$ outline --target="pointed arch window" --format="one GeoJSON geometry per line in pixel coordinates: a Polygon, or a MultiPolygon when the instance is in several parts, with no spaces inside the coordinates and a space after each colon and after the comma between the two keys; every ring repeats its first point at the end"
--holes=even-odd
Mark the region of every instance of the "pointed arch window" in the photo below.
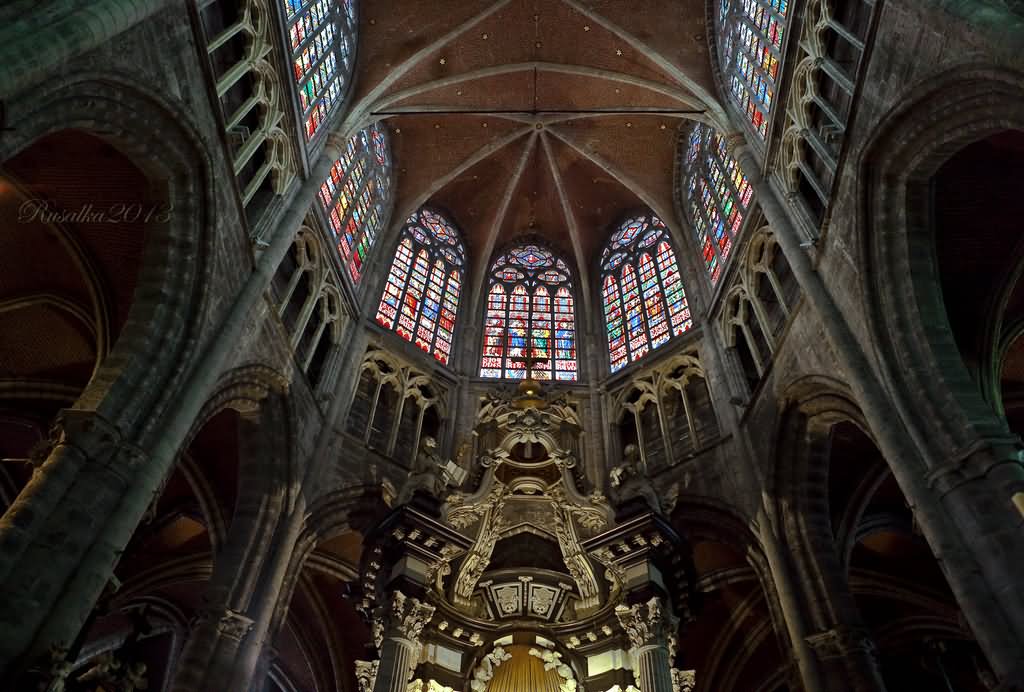
{"type": "Polygon", "coordinates": [[[727,90],[732,100],[750,126],[763,140],[766,136],[782,58],[783,38],[787,27],[789,0],[720,0],[717,27],[719,39],[719,59],[727,90]]]}
{"type": "Polygon", "coordinates": [[[465,263],[465,248],[455,227],[440,213],[422,208],[406,221],[390,270],[376,317],[377,322],[447,365],[450,359],[455,322],[463,283],[463,267],[465,263]]]}
{"type": "Polygon", "coordinates": [[[501,255],[493,264],[489,273],[484,341],[480,376],[492,378],[524,379],[528,373],[536,380],[577,381],[576,333],[574,300],[570,270],[565,262],[546,249],[534,244],[527,244],[516,247],[501,255]]]}
{"type": "Polygon", "coordinates": [[[351,80],[354,64],[357,26],[355,0],[282,0],[293,74],[307,142],[320,132],[324,123],[342,101],[351,80]]]}
{"type": "Polygon", "coordinates": [[[387,136],[383,124],[378,123],[355,135],[348,143],[345,151],[335,163],[321,187],[319,194],[321,205],[327,217],[337,251],[350,279],[357,284],[361,279],[366,258],[385,219],[390,197],[390,154],[387,136]]]}
{"type": "Polygon", "coordinates": [[[685,163],[687,175],[686,205],[705,267],[713,284],[716,284],[727,261],[732,253],[734,241],[741,230],[753,197],[753,190],[734,159],[729,155],[724,138],[707,125],[698,122],[691,134],[685,163]]]}
{"type": "Polygon", "coordinates": [[[675,253],[666,227],[655,215],[643,215],[626,221],[612,236],[602,255],[601,265],[602,295],[611,369],[614,373],[691,328],[692,320],[675,253]]]}

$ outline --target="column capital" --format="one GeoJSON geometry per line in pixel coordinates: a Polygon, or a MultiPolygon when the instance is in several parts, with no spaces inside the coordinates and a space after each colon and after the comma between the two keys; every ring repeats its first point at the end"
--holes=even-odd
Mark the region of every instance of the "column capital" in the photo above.
{"type": "Polygon", "coordinates": [[[135,470],[142,466],[148,455],[138,446],[125,439],[117,425],[95,410],[65,409],[60,411],[49,431],[48,440],[37,447],[32,454],[31,461],[37,467],[41,466],[57,446],[69,447],[98,468],[106,469],[126,483],[130,482],[135,470]]]}
{"type": "Polygon", "coordinates": [[[87,458],[103,458],[113,453],[122,442],[122,434],[118,427],[96,411],[77,409],[65,409],[60,411],[49,431],[49,437],[45,448],[41,446],[38,453],[32,456],[42,462],[48,455],[50,450],[61,445],[73,447],[87,458]]]}
{"type": "Polygon", "coordinates": [[[724,133],[722,137],[726,145],[728,153],[735,158],[738,158],[739,152],[749,146],[745,135],[741,130],[728,133],[724,133]]]}
{"type": "Polygon", "coordinates": [[[673,692],[693,692],[696,688],[696,670],[681,670],[674,668],[672,670],[672,678],[673,692]]]}
{"type": "Polygon", "coordinates": [[[372,692],[374,688],[380,664],[380,659],[372,661],[359,660],[355,661],[355,670],[357,685],[359,692],[372,692]]]}
{"type": "Polygon", "coordinates": [[[413,643],[418,642],[423,629],[433,616],[435,607],[418,599],[407,597],[403,592],[395,590],[391,595],[387,602],[378,608],[375,616],[374,639],[379,649],[384,638],[395,639],[403,639],[413,643]]]}
{"type": "Polygon", "coordinates": [[[254,621],[244,614],[225,607],[226,608],[208,608],[197,613],[193,623],[193,628],[208,626],[215,628],[218,634],[240,643],[253,627],[254,621]]]}
{"type": "Polygon", "coordinates": [[[229,609],[225,609],[221,614],[217,622],[217,629],[219,633],[234,641],[241,642],[253,627],[254,621],[250,618],[241,613],[229,609]]]}
{"type": "Polygon", "coordinates": [[[867,629],[859,627],[838,627],[805,637],[807,642],[815,652],[819,659],[824,660],[839,658],[845,658],[854,653],[860,653],[875,656],[875,646],[867,629]]]}
{"type": "Polygon", "coordinates": [[[656,596],[644,603],[638,603],[631,606],[621,605],[616,607],[615,612],[620,624],[627,635],[631,646],[636,649],[655,646],[668,648],[670,640],[674,638],[677,621],[664,607],[663,599],[656,596]]]}
{"type": "Polygon", "coordinates": [[[1024,466],[1022,466],[1022,451],[1020,438],[1014,435],[980,437],[964,447],[954,451],[944,463],[928,472],[927,481],[942,497],[966,484],[987,477],[997,477],[1007,482],[1013,491],[1024,489],[1024,466]]]}

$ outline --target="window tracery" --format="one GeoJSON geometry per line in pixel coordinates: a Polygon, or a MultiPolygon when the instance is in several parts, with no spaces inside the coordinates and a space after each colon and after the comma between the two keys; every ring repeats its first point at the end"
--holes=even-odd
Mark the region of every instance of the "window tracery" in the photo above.
{"type": "Polygon", "coordinates": [[[383,123],[377,123],[355,135],[348,143],[345,150],[335,163],[320,189],[320,202],[328,221],[338,253],[349,277],[355,285],[360,281],[367,256],[385,219],[390,199],[390,150],[383,123]]]}
{"type": "Polygon", "coordinates": [[[798,48],[793,57],[792,80],[786,105],[777,172],[786,190],[802,202],[802,208],[815,228],[822,223],[832,190],[856,90],[868,50],[868,38],[878,5],[868,0],[840,0],[836,2],[810,0],[802,12],[802,24],[798,48]]]}
{"type": "Polygon", "coordinates": [[[719,12],[716,19],[719,38],[719,61],[729,95],[750,126],[762,139],[766,138],[781,63],[783,40],[788,20],[789,0],[720,0],[719,12]]]}
{"type": "Polygon", "coordinates": [[[359,439],[367,448],[389,457],[405,468],[411,468],[416,453],[424,436],[440,439],[445,406],[444,392],[427,375],[404,363],[379,348],[371,346],[364,355],[354,398],[349,411],[346,427],[348,434],[359,439]]]}
{"type": "Polygon", "coordinates": [[[643,463],[648,473],[653,473],[678,463],[711,444],[719,435],[719,429],[704,371],[699,359],[694,355],[682,355],[671,359],[662,365],[638,374],[616,396],[616,416],[621,450],[632,444],[636,445],[643,463]]]}
{"type": "Polygon", "coordinates": [[[686,204],[704,264],[712,283],[716,284],[725,265],[732,253],[734,242],[741,230],[753,197],[753,189],[728,151],[725,139],[717,132],[705,124],[697,123],[690,136],[685,163],[687,173],[686,204]]]}
{"type": "Polygon", "coordinates": [[[353,72],[357,28],[355,0],[282,0],[292,69],[307,142],[320,132],[323,124],[342,101],[353,72]]]}
{"type": "Polygon", "coordinates": [[[275,49],[279,41],[275,23],[269,20],[273,11],[272,0],[210,0],[200,4],[200,16],[206,41],[206,52],[213,75],[230,151],[230,164],[237,180],[243,203],[251,215],[250,222],[255,223],[272,196],[285,194],[298,172],[299,162],[297,143],[294,138],[287,84],[283,82],[276,66],[275,49]]]}
{"type": "Polygon", "coordinates": [[[753,391],[764,375],[799,296],[799,287],[775,240],[770,228],[766,226],[757,230],[745,251],[741,270],[736,276],[723,303],[719,321],[724,343],[737,361],[747,384],[748,391],[753,391]]]}
{"type": "Polygon", "coordinates": [[[389,273],[376,317],[377,322],[428,353],[443,364],[449,364],[455,324],[463,280],[463,266],[465,262],[465,249],[458,232],[441,213],[422,208],[406,221],[389,273]]]}
{"type": "Polygon", "coordinates": [[[538,380],[576,381],[577,377],[576,330],[571,273],[566,263],[550,251],[535,244],[525,244],[510,249],[495,260],[489,273],[484,340],[480,377],[518,379],[528,376],[538,380]]]}
{"type": "Polygon", "coordinates": [[[279,297],[278,314],[289,335],[291,345],[300,368],[306,375],[311,387],[318,392],[326,391],[334,380],[339,366],[340,346],[343,329],[347,321],[342,299],[334,273],[329,269],[316,233],[310,226],[316,222],[309,218],[306,225],[301,226],[290,251],[282,261],[275,274],[274,285],[279,297]]]}
{"type": "Polygon", "coordinates": [[[614,233],[603,251],[601,261],[602,295],[611,369],[613,373],[689,329],[693,324],[675,253],[670,242],[668,230],[660,219],[652,215],[642,215],[627,221],[614,233]]]}

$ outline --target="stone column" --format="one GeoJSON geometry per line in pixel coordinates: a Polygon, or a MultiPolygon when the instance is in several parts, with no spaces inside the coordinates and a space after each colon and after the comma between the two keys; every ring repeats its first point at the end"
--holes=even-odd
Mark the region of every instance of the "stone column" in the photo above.
{"type": "Polygon", "coordinates": [[[405,692],[416,666],[420,648],[419,637],[424,627],[430,620],[435,610],[434,606],[406,596],[400,591],[393,591],[389,601],[375,612],[376,628],[375,636],[381,654],[373,692],[405,692]]]}
{"type": "Polygon", "coordinates": [[[213,679],[223,680],[230,672],[229,662],[234,661],[242,643],[250,633],[254,624],[252,619],[243,614],[227,608],[203,610],[195,620],[172,689],[194,691],[202,689],[217,689],[204,684],[213,679]]]}
{"type": "Polygon", "coordinates": [[[190,634],[181,656],[172,689],[182,692],[224,689],[230,681],[249,687],[264,648],[264,627],[251,627],[257,619],[263,623],[271,614],[257,602],[256,594],[275,591],[270,581],[276,561],[287,561],[291,554],[278,535],[286,502],[287,474],[282,467],[283,440],[280,435],[287,425],[285,404],[277,393],[269,393],[258,407],[240,415],[239,450],[243,462],[239,474],[239,493],[225,543],[215,557],[213,574],[205,588],[204,599],[215,613],[227,613],[233,621],[250,623],[241,636],[236,636],[238,628],[225,627],[223,616],[219,622],[200,621],[190,634]],[[255,630],[255,641],[242,640],[251,628],[255,630]]]}
{"type": "Polygon", "coordinates": [[[886,689],[875,659],[875,646],[867,628],[838,625],[832,628],[807,637],[806,641],[814,651],[826,673],[829,689],[838,691],[873,692],[882,691],[886,689]]]}
{"type": "Polygon", "coordinates": [[[665,608],[664,600],[656,596],[644,603],[639,603],[632,606],[620,605],[616,607],[616,616],[628,636],[635,665],[634,671],[638,687],[643,692],[673,692],[673,676],[671,662],[670,642],[675,639],[676,620],[665,608]]]}
{"type": "MultiPolygon", "coordinates": [[[[941,477],[960,476],[959,472],[941,467],[927,477],[913,461],[922,457],[918,448],[914,445],[898,411],[878,377],[863,348],[801,244],[801,238],[786,209],[761,173],[760,165],[741,132],[727,137],[731,152],[756,193],[758,201],[807,300],[819,315],[830,345],[885,456],[955,594],[977,638],[1003,682],[1024,684],[1024,667],[1019,656],[1024,647],[1024,600],[1018,587],[1024,567],[1024,537],[1019,530],[1019,514],[1009,524],[1011,498],[978,491],[978,477],[965,468],[977,481],[937,489],[941,477]]],[[[1000,481],[988,483],[989,490],[1008,485],[1001,477],[1010,475],[1015,483],[1020,476],[1019,455],[1012,464],[999,465],[1000,481]]]]}
{"type": "Polygon", "coordinates": [[[269,245],[257,259],[256,266],[210,333],[214,336],[205,344],[175,402],[154,427],[161,434],[145,452],[123,437],[115,426],[86,411],[63,412],[65,421],[74,416],[96,419],[92,427],[82,427],[83,436],[73,437],[66,432],[43,463],[38,473],[0,521],[0,676],[17,664],[41,658],[52,645],[69,645],[82,627],[136,528],[173,467],[178,451],[232,356],[270,282],[341,149],[341,144],[330,137],[321,157],[279,221],[269,245]]]}
{"type": "MultiPolygon", "coordinates": [[[[171,4],[168,0],[92,0],[69,12],[67,8],[68,3],[58,0],[36,4],[31,10],[19,15],[18,19],[27,22],[14,21],[6,22],[9,30],[0,33],[0,99],[6,99],[42,80],[43,75],[55,73],[58,68],[74,58],[107,43],[113,38],[126,31],[171,4]],[[49,47],[46,51],[33,50],[38,41],[49,47]]],[[[186,21],[185,8],[181,5],[182,21],[186,21]]]]}

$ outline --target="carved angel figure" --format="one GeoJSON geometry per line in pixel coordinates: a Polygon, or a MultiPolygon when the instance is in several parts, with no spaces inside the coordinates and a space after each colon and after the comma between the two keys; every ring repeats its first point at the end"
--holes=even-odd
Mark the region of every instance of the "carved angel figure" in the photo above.
{"type": "Polygon", "coordinates": [[[513,656],[500,646],[496,646],[492,652],[483,657],[480,663],[475,670],[473,679],[470,683],[470,689],[474,692],[485,692],[487,688],[487,684],[494,675],[494,669],[513,656]]]}

